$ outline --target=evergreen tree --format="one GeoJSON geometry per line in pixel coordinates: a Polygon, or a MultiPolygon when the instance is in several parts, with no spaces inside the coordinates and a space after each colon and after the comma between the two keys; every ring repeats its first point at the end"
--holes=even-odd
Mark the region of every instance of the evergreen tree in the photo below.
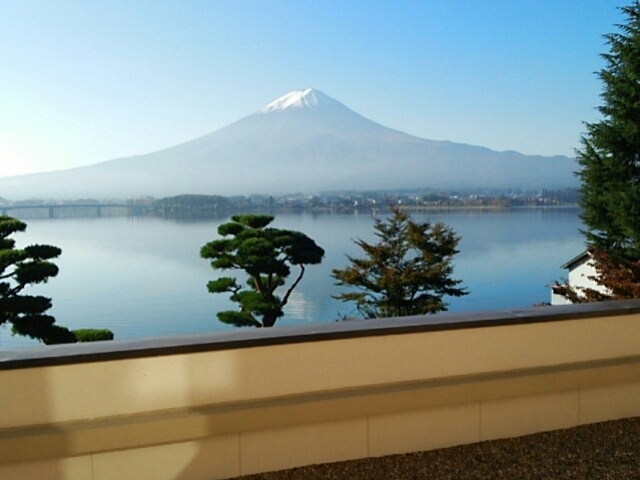
{"type": "Polygon", "coordinates": [[[453,272],[452,262],[460,239],[451,228],[442,223],[418,223],[398,207],[391,207],[392,215],[386,222],[376,219],[374,227],[380,242],[373,244],[360,240],[354,241],[367,255],[361,259],[348,256],[351,265],[343,269],[333,269],[332,274],[338,285],[355,287],[356,291],[347,292],[335,297],[344,301],[356,302],[357,309],[365,318],[402,316],[435,313],[446,310],[446,304],[443,300],[443,296],[462,296],[468,293],[466,289],[457,287],[462,281],[450,278],[453,272]]]}
{"type": "Polygon", "coordinates": [[[234,215],[231,222],[219,225],[218,232],[224,238],[212,241],[201,247],[201,257],[211,260],[211,266],[218,270],[243,270],[249,276],[245,286],[237,283],[236,277],[221,277],[208,283],[208,290],[212,293],[231,293],[231,300],[239,304],[241,311],[224,311],[217,314],[220,321],[237,326],[271,327],[284,314],[283,310],[292,292],[302,279],[305,271],[305,265],[321,263],[325,251],[311,239],[301,232],[266,227],[273,221],[274,217],[269,215],[234,215]],[[276,289],[284,285],[293,265],[299,268],[298,276],[281,297],[276,294],[276,289]]]}
{"type": "Polygon", "coordinates": [[[610,295],[603,295],[595,291],[574,292],[566,283],[557,287],[565,290],[566,296],[574,301],[595,301],[605,299],[635,298],[640,290],[640,151],[640,2],[636,0],[630,6],[621,8],[626,18],[626,23],[618,26],[619,32],[605,35],[610,51],[602,55],[606,66],[598,74],[603,84],[602,103],[598,110],[602,116],[600,121],[586,124],[586,132],[577,153],[580,166],[582,219],[586,227],[585,233],[588,248],[596,262],[597,275],[595,280],[609,290],[610,295]]]}
{"type": "Polygon", "coordinates": [[[603,105],[598,108],[603,118],[598,122],[586,124],[587,131],[582,140],[582,148],[577,151],[581,169],[583,220],[588,229],[585,233],[590,246],[607,252],[616,259],[633,260],[640,258],[640,2],[636,1],[630,6],[622,8],[628,23],[618,26],[621,32],[605,35],[610,52],[602,55],[607,66],[598,73],[603,83],[603,105]]]}
{"type": "Polygon", "coordinates": [[[0,326],[6,323],[11,324],[13,333],[37,339],[46,344],[65,343],[72,343],[76,341],[75,335],[67,329],[54,324],[55,319],[45,313],[51,306],[51,298],[40,296],[27,295],[22,292],[27,286],[46,282],[57,275],[58,268],[51,260],[62,254],[59,248],[48,245],[31,245],[21,249],[15,248],[15,242],[10,236],[14,233],[24,231],[27,224],[3,214],[0,218],[0,326]]]}

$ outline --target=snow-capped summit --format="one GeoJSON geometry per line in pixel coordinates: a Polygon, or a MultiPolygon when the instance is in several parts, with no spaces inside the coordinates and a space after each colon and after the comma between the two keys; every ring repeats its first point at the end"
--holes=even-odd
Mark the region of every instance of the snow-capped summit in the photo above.
{"type": "Polygon", "coordinates": [[[303,90],[296,90],[288,93],[270,103],[258,111],[258,113],[268,113],[293,108],[305,108],[307,109],[317,107],[326,103],[336,102],[319,91],[311,88],[308,88],[303,90]]]}

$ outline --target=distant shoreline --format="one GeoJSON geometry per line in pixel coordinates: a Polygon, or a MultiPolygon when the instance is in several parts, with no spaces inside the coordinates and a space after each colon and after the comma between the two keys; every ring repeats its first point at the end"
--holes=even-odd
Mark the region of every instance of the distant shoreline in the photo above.
{"type": "MultiPolygon", "coordinates": [[[[246,213],[256,213],[272,215],[287,214],[342,215],[358,214],[367,215],[385,214],[390,211],[387,205],[371,206],[367,205],[337,208],[319,207],[304,208],[300,207],[253,207],[223,208],[219,209],[179,207],[160,208],[153,206],[98,205],[94,204],[89,206],[80,204],[74,205],[38,205],[13,207],[9,206],[0,207],[0,213],[26,220],[36,219],[76,218],[125,217],[138,218],[149,217],[179,220],[202,220],[224,218],[228,218],[232,215],[246,213]]],[[[452,205],[435,206],[423,205],[403,205],[403,208],[410,212],[436,213],[441,212],[467,211],[488,212],[506,212],[512,210],[537,209],[541,210],[580,209],[580,204],[564,204],[562,205],[452,205]]]]}
{"type": "Polygon", "coordinates": [[[232,196],[189,194],[166,197],[158,199],[149,197],[125,200],[99,200],[93,199],[71,200],[31,200],[12,202],[5,200],[0,203],[0,213],[17,215],[28,218],[40,218],[110,216],[153,216],[169,218],[215,218],[241,213],[260,213],[271,214],[301,212],[335,214],[361,212],[371,213],[388,211],[391,205],[398,205],[410,211],[448,211],[461,210],[494,211],[521,208],[579,208],[579,192],[576,188],[555,190],[527,191],[512,190],[496,191],[462,191],[436,192],[429,190],[405,191],[331,192],[315,195],[298,194],[281,196],[264,195],[232,196]]]}

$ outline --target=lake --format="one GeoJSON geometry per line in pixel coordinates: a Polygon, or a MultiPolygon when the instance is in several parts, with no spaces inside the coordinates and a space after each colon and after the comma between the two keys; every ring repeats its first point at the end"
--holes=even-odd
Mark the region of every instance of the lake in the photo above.
{"type": "MultiPolygon", "coordinates": [[[[217,237],[217,226],[228,218],[192,221],[142,217],[116,217],[27,219],[27,232],[13,235],[19,247],[34,243],[47,243],[60,247],[63,253],[56,262],[60,268],[60,274],[46,284],[30,288],[29,293],[46,295],[54,300],[51,312],[59,324],[72,328],[110,328],[118,339],[127,339],[232,329],[217,320],[215,312],[236,307],[225,295],[208,293],[206,283],[218,275],[199,255],[200,246],[217,237]]],[[[451,312],[525,308],[550,299],[549,285],[567,274],[559,267],[584,249],[578,208],[530,208],[427,211],[411,212],[417,221],[444,221],[462,237],[455,261],[454,278],[460,279],[471,294],[463,297],[447,299],[451,312]]],[[[283,213],[276,216],[273,227],[299,230],[307,234],[326,250],[326,257],[321,265],[307,267],[305,277],[292,295],[278,326],[316,322],[330,322],[355,313],[354,306],[331,298],[344,290],[335,285],[330,273],[333,268],[342,268],[347,265],[346,255],[361,256],[360,250],[352,241],[358,238],[374,242],[373,219],[370,213],[331,214],[283,213]]],[[[10,328],[0,327],[0,348],[16,348],[41,345],[33,340],[11,336],[10,328]]]]}

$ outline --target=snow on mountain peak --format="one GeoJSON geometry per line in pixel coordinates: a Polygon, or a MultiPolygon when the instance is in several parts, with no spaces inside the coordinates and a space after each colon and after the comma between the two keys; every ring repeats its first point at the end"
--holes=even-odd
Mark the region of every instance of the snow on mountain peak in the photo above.
{"type": "Polygon", "coordinates": [[[303,90],[296,90],[286,94],[265,106],[257,113],[268,113],[293,108],[310,108],[317,107],[323,100],[326,96],[317,90],[310,88],[303,90]]]}

